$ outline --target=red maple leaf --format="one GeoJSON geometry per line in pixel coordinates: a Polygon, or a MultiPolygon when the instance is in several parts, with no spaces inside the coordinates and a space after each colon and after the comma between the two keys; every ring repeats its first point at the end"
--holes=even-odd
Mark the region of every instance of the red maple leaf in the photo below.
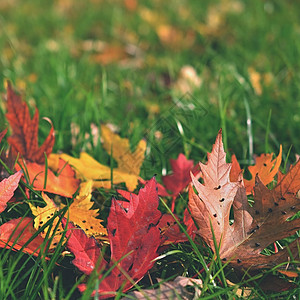
{"type": "MultiPolygon", "coordinates": [[[[111,258],[109,263],[102,258],[99,250],[95,249],[96,245],[92,238],[89,239],[81,230],[75,230],[73,226],[69,224],[67,234],[68,239],[67,246],[75,256],[74,264],[83,272],[90,274],[91,268],[95,268],[99,259],[101,258],[100,269],[114,267],[110,274],[104,278],[100,275],[101,282],[99,287],[98,292],[102,298],[111,297],[122,287],[122,292],[126,291],[133,286],[133,282],[138,282],[153,265],[153,261],[157,255],[157,250],[160,244],[160,232],[157,225],[161,217],[161,212],[157,209],[159,200],[157,195],[155,178],[153,178],[140,190],[138,195],[131,194],[130,202],[121,201],[113,199],[108,219],[108,223],[107,227],[111,249],[111,258]]],[[[80,284],[79,288],[82,292],[86,288],[85,284],[80,284]]]]}
{"type": "Polygon", "coordinates": [[[180,153],[176,160],[170,159],[170,162],[173,173],[162,177],[163,182],[165,186],[168,190],[172,191],[172,203],[171,210],[173,213],[175,206],[175,200],[182,190],[187,187],[187,185],[191,182],[190,171],[195,175],[199,172],[199,168],[198,164],[194,167],[194,161],[186,158],[184,154],[180,153]]]}
{"type": "Polygon", "coordinates": [[[8,138],[8,142],[16,153],[20,153],[26,160],[34,162],[41,164],[45,162],[45,154],[48,155],[52,152],[53,145],[55,140],[54,135],[54,129],[51,123],[51,129],[46,139],[43,144],[39,148],[38,141],[38,135],[39,113],[38,109],[35,110],[35,113],[32,119],[31,118],[29,110],[27,104],[22,100],[21,96],[16,94],[12,88],[10,82],[7,82],[7,112],[6,117],[11,126],[13,132],[12,136],[8,138]]]}

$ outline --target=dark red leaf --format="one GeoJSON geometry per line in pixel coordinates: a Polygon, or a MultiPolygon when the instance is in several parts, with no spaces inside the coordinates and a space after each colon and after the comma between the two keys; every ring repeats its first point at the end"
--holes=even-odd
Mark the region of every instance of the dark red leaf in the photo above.
{"type": "Polygon", "coordinates": [[[39,113],[37,108],[32,119],[31,118],[29,110],[27,104],[23,102],[21,96],[16,94],[12,88],[12,87],[9,81],[7,84],[7,112],[6,117],[12,128],[13,133],[11,137],[8,138],[8,142],[16,153],[20,153],[25,159],[30,161],[42,164],[45,160],[44,154],[49,155],[52,151],[55,139],[54,136],[54,129],[51,123],[51,129],[48,136],[42,145],[39,148],[38,141],[38,135],[39,113]]]}

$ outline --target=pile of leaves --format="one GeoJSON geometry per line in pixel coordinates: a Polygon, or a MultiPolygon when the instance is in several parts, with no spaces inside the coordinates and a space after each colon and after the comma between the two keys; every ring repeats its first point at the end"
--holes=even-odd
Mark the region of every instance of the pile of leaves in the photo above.
{"type": "MultiPolygon", "coordinates": [[[[102,146],[117,163],[117,167],[113,168],[97,161],[87,153],[82,152],[78,158],[63,153],[57,154],[52,153],[55,138],[53,124],[47,119],[51,126],[50,132],[40,147],[38,142],[39,116],[38,108],[32,118],[28,106],[7,82],[6,118],[10,126],[11,134],[7,139],[10,148],[1,152],[0,213],[5,214],[8,203],[29,205],[30,214],[9,220],[0,226],[0,246],[37,256],[42,254],[49,259],[55,246],[63,240],[66,249],[74,256],[73,265],[88,277],[97,274],[99,285],[90,293],[104,299],[116,295],[118,291],[126,292],[137,284],[153,268],[158,257],[172,245],[189,242],[197,246],[202,245],[214,253],[213,259],[223,263],[223,267],[231,267],[238,274],[253,276],[265,270],[278,267],[278,272],[272,275],[271,280],[277,283],[277,290],[294,288],[293,282],[280,280],[279,274],[297,276],[296,268],[299,261],[299,250],[297,232],[300,228],[300,220],[297,216],[300,206],[300,165],[299,161],[284,174],[279,171],[282,158],[282,148],[275,159],[272,154],[263,154],[256,158],[256,164],[247,168],[253,178],[246,180],[235,156],[227,164],[220,130],[205,164],[189,160],[181,152],[176,159],[170,159],[172,173],[162,177],[162,184],[157,183],[155,177],[142,179],[139,175],[145,156],[146,142],[142,139],[132,152],[129,140],[116,134],[106,125],[100,125],[102,146]],[[92,195],[100,188],[106,191],[114,189],[119,195],[112,198],[107,220],[100,220],[92,195]],[[189,200],[180,218],[174,214],[178,197],[187,190],[189,200]],[[278,250],[277,243],[284,238],[286,246],[278,250]],[[41,195],[44,203],[36,203],[34,195],[41,195]],[[163,206],[164,210],[159,209],[160,199],[163,206]]],[[[188,285],[197,286],[196,295],[201,295],[201,279],[179,278],[162,284],[158,290],[145,290],[133,295],[139,299],[144,296],[171,295],[188,292],[183,288],[188,285]]],[[[79,292],[84,292],[88,285],[83,282],[78,285],[79,292]]],[[[7,129],[0,134],[1,141],[7,133],[7,129]]]]}

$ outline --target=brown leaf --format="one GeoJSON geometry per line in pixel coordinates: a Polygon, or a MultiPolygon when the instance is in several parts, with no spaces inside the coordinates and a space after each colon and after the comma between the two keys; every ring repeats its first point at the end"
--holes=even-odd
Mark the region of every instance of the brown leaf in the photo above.
{"type": "Polygon", "coordinates": [[[256,174],[254,194],[254,206],[249,206],[245,188],[241,183],[229,183],[229,176],[230,164],[225,164],[225,154],[221,142],[220,132],[212,152],[208,157],[207,170],[201,165],[204,181],[204,185],[192,178],[198,195],[190,188],[189,206],[193,216],[200,228],[198,232],[213,250],[214,246],[211,236],[210,221],[218,244],[220,242],[219,254],[222,259],[238,269],[252,271],[264,268],[271,268],[281,263],[288,262],[299,257],[298,240],[293,242],[286,248],[273,255],[266,255],[260,254],[265,248],[276,241],[293,235],[300,227],[300,219],[289,220],[300,208],[300,203],[298,193],[300,189],[300,161],[285,175],[280,175],[278,183],[274,190],[269,190],[256,174]],[[220,206],[220,196],[213,191],[221,191],[226,184],[230,186],[235,184],[231,191],[236,193],[226,207],[220,206]],[[234,221],[230,226],[229,219],[229,212],[232,205],[234,221]],[[216,179],[219,175],[222,180],[214,190],[210,187],[216,185],[216,179]]]}
{"type": "Polygon", "coordinates": [[[145,289],[140,291],[136,291],[129,293],[127,297],[121,298],[124,299],[157,299],[161,300],[178,299],[182,299],[186,300],[191,299],[197,299],[201,296],[201,292],[202,282],[200,279],[187,278],[185,277],[179,276],[173,281],[160,283],[160,284],[158,289],[145,289]],[[187,286],[195,288],[195,292],[188,291],[186,288],[187,286]]]}
{"type": "Polygon", "coordinates": [[[198,195],[195,193],[192,187],[189,188],[189,208],[192,215],[199,227],[199,233],[204,240],[210,247],[214,248],[213,238],[211,230],[211,223],[214,230],[214,233],[217,243],[232,235],[232,229],[229,225],[229,216],[232,203],[239,185],[239,182],[230,182],[229,177],[231,165],[230,163],[226,163],[226,153],[224,152],[222,140],[222,133],[220,129],[211,153],[208,153],[208,161],[206,165],[200,163],[200,167],[203,177],[204,184],[202,184],[191,174],[194,186],[198,193],[198,195]]]}

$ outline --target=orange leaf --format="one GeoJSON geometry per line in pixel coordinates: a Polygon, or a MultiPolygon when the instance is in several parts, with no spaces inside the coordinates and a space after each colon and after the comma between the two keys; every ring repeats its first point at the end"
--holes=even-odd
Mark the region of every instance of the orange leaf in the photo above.
{"type": "Polygon", "coordinates": [[[28,243],[28,240],[37,232],[33,227],[33,221],[30,217],[23,218],[21,217],[17,219],[13,219],[4,224],[0,226],[0,247],[9,249],[11,246],[15,251],[19,250],[26,244],[25,248],[24,248],[23,252],[36,256],[39,254],[41,245],[43,244],[44,240],[39,234],[33,240],[28,243]]]}
{"type": "Polygon", "coordinates": [[[244,183],[246,190],[247,194],[251,194],[254,186],[255,184],[255,176],[258,175],[261,181],[264,185],[266,185],[273,181],[273,180],[275,176],[278,172],[281,162],[282,158],[282,148],[280,145],[280,151],[276,159],[272,160],[273,154],[274,153],[268,154],[261,154],[257,159],[256,157],[256,162],[254,166],[249,166],[248,168],[252,176],[252,180],[248,180],[244,179],[244,183]]]}
{"type": "MultiPolygon", "coordinates": [[[[44,187],[45,181],[45,165],[41,165],[33,162],[26,163],[26,166],[21,162],[22,167],[26,170],[29,176],[29,181],[37,191],[38,190],[51,193],[71,198],[78,188],[81,180],[75,178],[75,173],[71,166],[61,159],[59,161],[58,174],[60,175],[56,176],[50,169],[47,169],[47,176],[46,187],[44,187]]],[[[16,169],[21,169],[17,164],[16,169]]]]}
{"type": "Polygon", "coordinates": [[[10,82],[7,82],[7,112],[6,117],[12,128],[13,133],[11,137],[8,138],[8,142],[16,153],[19,153],[27,160],[38,163],[44,163],[45,159],[44,154],[49,155],[51,152],[55,141],[54,134],[54,130],[51,122],[51,129],[48,136],[42,145],[39,148],[38,141],[38,135],[39,113],[37,108],[32,119],[31,118],[27,104],[23,102],[21,96],[17,95],[12,88],[10,82]]]}

